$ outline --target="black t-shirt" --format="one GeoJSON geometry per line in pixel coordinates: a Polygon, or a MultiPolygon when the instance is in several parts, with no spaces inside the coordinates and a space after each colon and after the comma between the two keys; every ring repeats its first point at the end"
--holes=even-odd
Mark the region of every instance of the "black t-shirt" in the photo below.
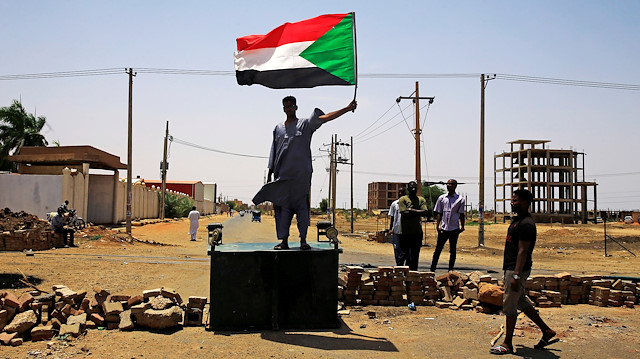
{"type": "Polygon", "coordinates": [[[529,213],[525,214],[527,215],[515,217],[509,228],[505,243],[503,266],[503,270],[514,270],[516,265],[517,257],[519,249],[519,241],[529,241],[530,244],[523,270],[530,270],[532,266],[532,254],[536,240],[536,226],[534,221],[529,213]]]}

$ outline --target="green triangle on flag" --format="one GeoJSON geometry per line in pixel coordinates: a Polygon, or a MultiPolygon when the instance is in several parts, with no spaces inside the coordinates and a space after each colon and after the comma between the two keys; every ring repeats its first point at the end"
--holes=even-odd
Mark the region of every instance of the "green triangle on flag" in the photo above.
{"type": "Polygon", "coordinates": [[[354,48],[353,39],[353,14],[348,14],[335,26],[324,34],[301,53],[300,56],[322,69],[337,77],[342,79],[350,84],[355,84],[354,48]]]}

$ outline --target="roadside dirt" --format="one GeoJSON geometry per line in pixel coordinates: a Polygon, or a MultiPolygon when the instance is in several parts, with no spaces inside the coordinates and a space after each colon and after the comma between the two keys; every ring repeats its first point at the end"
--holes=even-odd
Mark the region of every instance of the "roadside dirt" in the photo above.
{"type": "MultiPolygon", "coordinates": [[[[351,358],[355,355],[365,358],[410,357],[449,358],[469,357],[478,358],[489,357],[489,342],[504,322],[504,316],[421,307],[415,313],[403,307],[348,307],[349,314],[342,316],[343,325],[340,329],[311,331],[213,332],[191,327],[169,332],[134,331],[128,332],[91,330],[84,336],[67,343],[56,341],[46,358],[90,357],[131,358],[221,357],[240,358],[351,358]],[[369,319],[367,311],[376,311],[376,319],[369,319]]],[[[114,293],[133,294],[163,285],[175,288],[184,298],[192,295],[209,296],[209,258],[206,253],[207,223],[228,221],[227,216],[211,216],[201,219],[196,243],[188,240],[186,219],[133,228],[133,242],[119,229],[92,227],[77,234],[78,248],[54,249],[35,253],[32,257],[10,252],[0,253],[0,274],[5,277],[22,271],[43,290],[50,290],[52,285],[63,284],[75,290],[92,288],[98,285],[114,293]]],[[[640,316],[637,308],[603,308],[585,305],[567,305],[560,308],[541,309],[541,315],[563,340],[546,350],[532,349],[541,335],[528,319],[519,320],[514,341],[518,356],[535,358],[582,357],[626,358],[640,356],[640,316]]],[[[560,225],[538,224],[539,239],[534,254],[534,273],[567,271],[574,273],[637,276],[640,272],[640,260],[614,243],[607,242],[609,257],[604,256],[604,225],[560,225]]],[[[469,226],[459,239],[457,262],[466,268],[491,268],[499,273],[502,262],[502,247],[507,225],[499,223],[485,226],[485,247],[477,247],[477,226],[469,226]]],[[[345,255],[355,253],[377,265],[375,261],[393,259],[391,244],[368,241],[368,234],[387,227],[383,220],[359,219],[354,224],[354,234],[350,234],[350,224],[339,217],[338,226],[345,255]]],[[[607,226],[607,233],[636,254],[640,254],[640,226],[615,224],[607,226]]],[[[0,358],[45,358],[47,342],[26,342],[20,347],[0,347],[0,358]]],[[[225,232],[224,241],[231,242],[251,238],[262,240],[264,231],[275,232],[273,217],[264,214],[262,224],[252,223],[248,217],[231,219],[247,221],[241,225],[256,236],[241,233],[241,239],[225,232]]],[[[421,257],[421,266],[429,266],[433,247],[424,246],[421,257]]],[[[6,288],[19,294],[29,290],[9,281],[6,288]]],[[[433,246],[435,230],[430,223],[427,227],[427,244],[433,246]]],[[[315,240],[315,222],[325,218],[315,217],[309,230],[309,240],[315,240]]],[[[441,256],[441,262],[448,261],[448,247],[441,256]]],[[[298,231],[292,225],[292,234],[298,231]]]]}

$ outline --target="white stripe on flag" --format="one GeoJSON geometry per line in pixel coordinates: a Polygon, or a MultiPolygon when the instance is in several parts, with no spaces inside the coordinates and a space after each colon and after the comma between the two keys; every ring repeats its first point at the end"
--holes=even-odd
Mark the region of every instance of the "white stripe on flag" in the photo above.
{"type": "Polygon", "coordinates": [[[286,44],[273,48],[265,48],[243,51],[234,53],[235,61],[235,71],[253,70],[262,71],[286,69],[308,68],[317,66],[298,55],[311,45],[314,41],[301,42],[286,44]]]}

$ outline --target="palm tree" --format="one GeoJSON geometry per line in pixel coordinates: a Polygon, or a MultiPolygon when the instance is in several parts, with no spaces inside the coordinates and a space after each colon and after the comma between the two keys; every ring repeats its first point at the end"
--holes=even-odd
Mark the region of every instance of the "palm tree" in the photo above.
{"type": "Polygon", "coordinates": [[[0,108],[0,170],[10,170],[14,166],[7,160],[7,156],[11,154],[19,154],[20,150],[23,146],[46,146],[48,143],[44,136],[40,133],[46,122],[46,118],[43,116],[36,117],[32,114],[26,112],[20,101],[14,100],[11,106],[0,108]]]}

